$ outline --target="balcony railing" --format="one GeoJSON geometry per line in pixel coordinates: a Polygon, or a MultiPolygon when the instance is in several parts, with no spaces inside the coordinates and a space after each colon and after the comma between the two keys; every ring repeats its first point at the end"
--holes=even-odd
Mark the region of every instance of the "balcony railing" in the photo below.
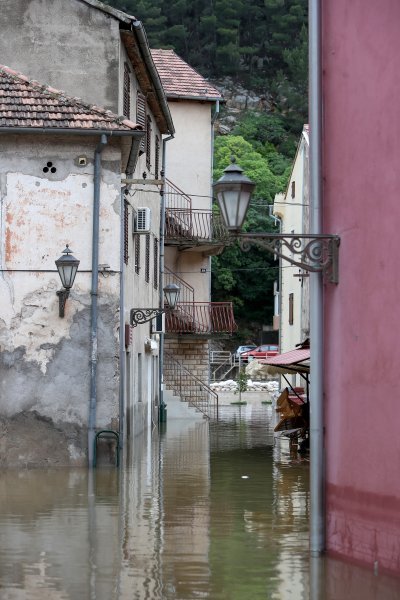
{"type": "Polygon", "coordinates": [[[167,311],[165,319],[166,333],[179,334],[195,334],[202,335],[231,334],[238,329],[234,319],[233,307],[231,302],[179,302],[174,311],[167,311]]]}
{"type": "Polygon", "coordinates": [[[178,244],[197,244],[218,243],[227,242],[230,238],[229,233],[224,224],[222,219],[219,214],[215,214],[212,210],[192,208],[192,199],[169,181],[167,179],[165,187],[166,215],[165,220],[165,237],[167,242],[178,244]]]}

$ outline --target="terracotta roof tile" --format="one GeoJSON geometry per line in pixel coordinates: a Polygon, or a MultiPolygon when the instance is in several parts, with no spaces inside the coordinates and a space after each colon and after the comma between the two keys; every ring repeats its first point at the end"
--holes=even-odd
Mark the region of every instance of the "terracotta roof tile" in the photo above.
{"type": "Polygon", "coordinates": [[[125,131],[141,129],[139,125],[123,117],[119,117],[110,111],[98,107],[85,104],[81,99],[68,96],[62,91],[49,87],[44,86],[35,81],[30,81],[23,75],[5,66],[0,65],[0,127],[54,128],[63,129],[88,129],[118,131],[125,131]]]}
{"type": "Polygon", "coordinates": [[[151,53],[165,91],[167,98],[183,98],[216,101],[222,98],[220,92],[195,70],[191,67],[172,50],[154,49],[151,53]]]}

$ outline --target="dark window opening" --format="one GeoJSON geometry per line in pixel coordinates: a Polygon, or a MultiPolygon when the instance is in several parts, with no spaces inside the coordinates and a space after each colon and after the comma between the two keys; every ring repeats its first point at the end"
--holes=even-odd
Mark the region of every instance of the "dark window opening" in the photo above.
{"type": "Polygon", "coordinates": [[[154,289],[158,289],[158,279],[159,267],[158,246],[158,239],[154,238],[153,265],[154,270],[153,277],[153,281],[154,289]]]}
{"type": "Polygon", "coordinates": [[[294,321],[294,295],[295,294],[291,293],[289,295],[289,324],[292,325],[293,325],[294,321]]]}

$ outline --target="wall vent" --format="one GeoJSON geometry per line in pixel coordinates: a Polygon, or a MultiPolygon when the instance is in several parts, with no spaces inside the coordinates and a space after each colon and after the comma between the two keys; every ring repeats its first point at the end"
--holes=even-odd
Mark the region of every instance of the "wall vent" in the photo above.
{"type": "Polygon", "coordinates": [[[137,233],[146,233],[150,232],[151,224],[151,212],[150,208],[146,207],[139,207],[136,212],[134,226],[134,231],[137,233]]]}

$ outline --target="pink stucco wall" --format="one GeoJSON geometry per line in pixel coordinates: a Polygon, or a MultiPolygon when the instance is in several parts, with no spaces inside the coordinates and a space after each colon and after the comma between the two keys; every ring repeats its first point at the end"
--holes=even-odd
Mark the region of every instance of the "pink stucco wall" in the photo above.
{"type": "Polygon", "coordinates": [[[340,283],[336,286],[328,285],[325,290],[325,378],[327,482],[327,530],[328,550],[372,566],[377,562],[380,569],[387,569],[400,574],[400,192],[400,0],[323,0],[323,71],[324,134],[323,149],[324,202],[324,231],[340,235],[340,283]]]}

